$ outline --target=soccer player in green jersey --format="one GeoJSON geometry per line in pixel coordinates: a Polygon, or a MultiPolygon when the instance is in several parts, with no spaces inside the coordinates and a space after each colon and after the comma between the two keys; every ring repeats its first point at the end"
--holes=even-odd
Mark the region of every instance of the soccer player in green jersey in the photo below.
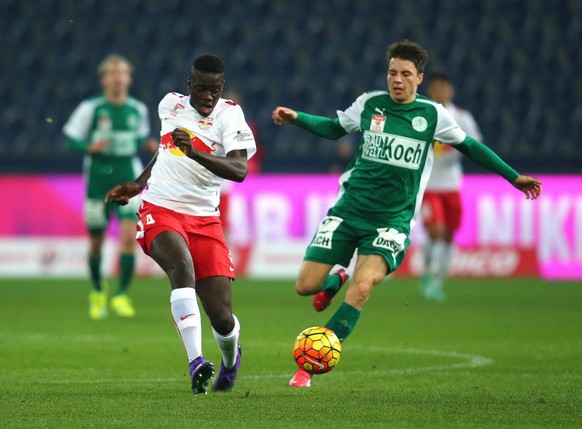
{"type": "MultiPolygon", "coordinates": [[[[337,199],[321,223],[306,251],[296,284],[296,290],[299,295],[314,295],[314,307],[319,311],[325,309],[346,280],[345,271],[329,274],[334,265],[347,266],[357,248],[357,257],[354,272],[343,302],[325,326],[333,330],[343,342],[353,330],[364,306],[376,285],[401,265],[409,240],[409,234],[420,206],[433,163],[433,144],[435,140],[450,145],[474,161],[503,177],[530,199],[536,199],[540,195],[542,183],[533,177],[521,175],[499,158],[494,152],[465,133],[442,105],[418,94],[417,89],[423,79],[424,68],[428,58],[427,52],[416,43],[406,40],[390,44],[387,53],[387,90],[377,90],[364,93],[345,111],[338,111],[335,119],[299,112],[286,107],[276,107],[272,114],[275,124],[294,124],[321,137],[336,140],[349,133],[359,132],[363,134],[355,157],[340,177],[340,187],[337,199]]],[[[310,387],[311,376],[300,368],[288,384],[299,387],[310,387]]]]}
{"type": "Polygon", "coordinates": [[[140,161],[136,154],[140,148],[145,147],[152,151],[158,146],[150,138],[150,125],[148,111],[145,104],[129,95],[129,88],[132,82],[132,65],[126,58],[116,55],[110,55],[103,60],[98,68],[103,93],[82,101],[69,118],[63,129],[71,149],[85,153],[83,169],[86,191],[84,208],[85,222],[90,238],[88,262],[93,288],[89,298],[89,315],[91,319],[98,320],[108,316],[108,298],[101,271],[102,250],[105,234],[110,218],[111,212],[115,211],[120,222],[121,250],[119,258],[120,279],[116,295],[111,298],[110,306],[121,317],[133,317],[135,313],[132,303],[126,292],[133,275],[135,262],[134,250],[135,246],[135,231],[137,200],[125,206],[104,203],[105,194],[115,185],[123,181],[133,181],[143,169],[140,161]]]}

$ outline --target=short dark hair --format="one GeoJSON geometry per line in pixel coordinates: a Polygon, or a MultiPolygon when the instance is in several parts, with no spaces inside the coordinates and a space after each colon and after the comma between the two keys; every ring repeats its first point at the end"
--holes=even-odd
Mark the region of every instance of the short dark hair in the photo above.
{"type": "Polygon", "coordinates": [[[192,73],[195,71],[208,73],[223,74],[224,72],[224,66],[222,60],[217,56],[210,54],[204,54],[199,56],[193,61],[192,68],[192,73]]]}
{"type": "Polygon", "coordinates": [[[390,44],[387,50],[387,65],[393,57],[411,61],[414,63],[419,73],[424,73],[424,68],[428,60],[428,52],[418,44],[407,39],[390,44]]]}

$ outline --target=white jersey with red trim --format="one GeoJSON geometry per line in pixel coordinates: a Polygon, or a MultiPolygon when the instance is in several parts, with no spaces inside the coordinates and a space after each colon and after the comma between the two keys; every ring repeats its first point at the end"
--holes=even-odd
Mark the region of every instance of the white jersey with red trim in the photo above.
{"type": "Polygon", "coordinates": [[[252,157],[256,151],[254,136],[246,121],[241,106],[229,100],[220,99],[209,117],[202,116],[190,105],[190,97],[175,93],[169,93],[160,102],[158,110],[161,123],[161,136],[157,159],[146,187],[142,195],[142,199],[156,205],[181,213],[197,216],[219,216],[218,206],[220,199],[220,188],[224,179],[216,175],[195,161],[185,156],[183,152],[174,145],[171,135],[176,128],[184,128],[190,132],[192,145],[197,149],[216,156],[224,157],[229,151],[246,149],[248,158],[252,157]]]}
{"type": "MultiPolygon", "coordinates": [[[[462,177],[462,155],[460,152],[449,145],[435,142],[434,149],[434,158],[432,172],[426,188],[427,191],[440,192],[456,191],[460,189],[462,177]]],[[[450,103],[444,106],[451,114],[462,130],[468,135],[481,142],[482,140],[482,134],[472,114],[468,111],[458,107],[452,103],[450,103]]]]}

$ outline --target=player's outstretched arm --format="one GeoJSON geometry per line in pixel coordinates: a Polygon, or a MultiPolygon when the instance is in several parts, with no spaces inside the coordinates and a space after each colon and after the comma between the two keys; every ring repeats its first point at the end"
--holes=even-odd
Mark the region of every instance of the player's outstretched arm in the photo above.
{"type": "Polygon", "coordinates": [[[297,112],[289,108],[285,107],[277,106],[272,113],[272,117],[275,124],[282,125],[294,123],[297,118],[297,112]]]}
{"type": "Polygon", "coordinates": [[[158,153],[156,153],[140,175],[134,182],[124,182],[115,186],[106,194],[105,203],[112,201],[120,205],[128,205],[129,199],[139,194],[144,189],[151,174],[151,171],[157,159],[158,153]]]}
{"type": "Polygon", "coordinates": [[[106,195],[105,200],[106,204],[111,201],[119,205],[124,205],[128,204],[129,200],[133,197],[139,194],[143,189],[141,185],[136,182],[124,182],[113,187],[106,195]]]}
{"type": "Polygon", "coordinates": [[[525,194],[527,199],[535,200],[539,197],[542,191],[542,182],[539,180],[530,176],[521,175],[513,182],[513,186],[525,194]]]}

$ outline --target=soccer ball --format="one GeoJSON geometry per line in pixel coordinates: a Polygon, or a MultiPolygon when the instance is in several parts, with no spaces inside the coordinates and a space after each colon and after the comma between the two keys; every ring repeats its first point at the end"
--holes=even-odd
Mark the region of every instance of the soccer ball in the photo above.
{"type": "Polygon", "coordinates": [[[341,355],[342,345],[335,333],[331,330],[324,327],[311,327],[302,331],[297,337],[294,343],[293,350],[293,356],[299,368],[304,370],[311,374],[322,374],[328,372],[334,368],[339,361],[341,355]]]}

